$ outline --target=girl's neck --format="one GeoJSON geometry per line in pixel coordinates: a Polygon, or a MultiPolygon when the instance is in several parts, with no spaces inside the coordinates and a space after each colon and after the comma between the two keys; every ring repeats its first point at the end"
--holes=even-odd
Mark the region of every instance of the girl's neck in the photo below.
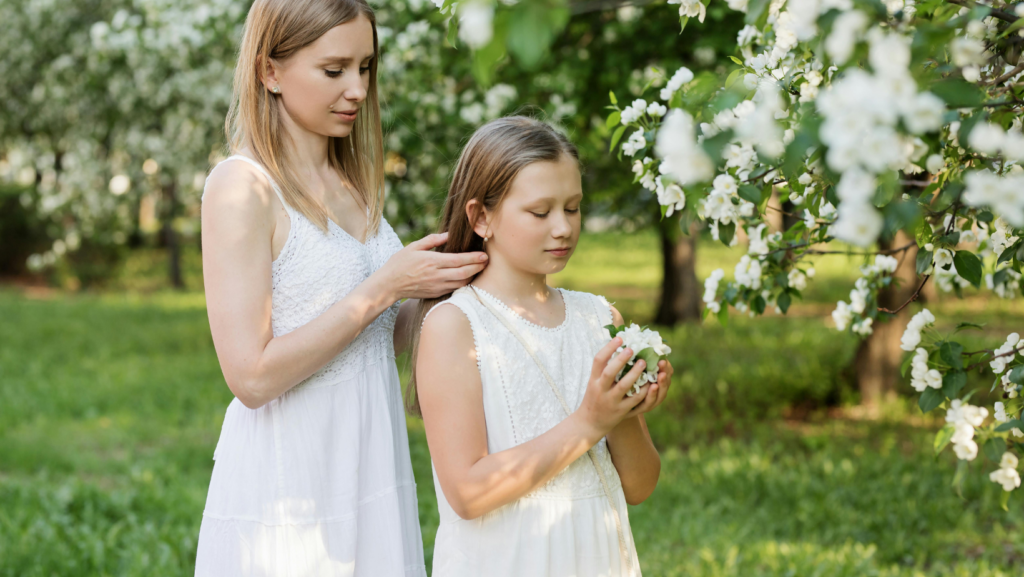
{"type": "Polygon", "coordinates": [[[474,280],[472,284],[492,294],[510,306],[516,305],[528,308],[532,305],[544,305],[552,299],[553,290],[547,285],[546,275],[532,273],[514,268],[500,258],[496,258],[492,255],[487,267],[474,280]]]}

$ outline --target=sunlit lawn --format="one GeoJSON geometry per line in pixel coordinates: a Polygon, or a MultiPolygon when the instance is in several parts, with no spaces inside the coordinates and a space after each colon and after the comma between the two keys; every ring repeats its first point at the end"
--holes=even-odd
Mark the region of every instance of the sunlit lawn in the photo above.
{"type": "MultiPolygon", "coordinates": [[[[938,420],[921,417],[909,397],[886,408],[880,421],[858,420],[844,407],[856,399],[848,368],[857,341],[830,328],[829,308],[847,293],[853,277],[840,255],[818,261],[818,275],[792,317],[745,318],[735,314],[728,325],[683,326],[670,333],[678,377],[667,405],[649,420],[663,457],[663,474],[655,495],[629,512],[644,571],[648,576],[1019,575],[1024,571],[1024,501],[1015,495],[1007,513],[998,508],[999,487],[986,479],[991,466],[981,456],[965,480],[962,500],[950,485],[956,466],[948,452],[935,459],[930,448],[938,420]]],[[[195,252],[185,259],[191,293],[158,292],[164,267],[154,253],[136,255],[116,284],[117,292],[100,295],[0,292],[0,576],[101,575],[190,576],[214,447],[230,394],[222,380],[208,331],[195,252]]],[[[631,320],[646,321],[656,302],[660,263],[653,235],[587,235],[568,269],[553,281],[568,287],[607,294],[631,320]]],[[[968,315],[990,323],[970,341],[991,346],[1013,327],[1024,327],[1023,306],[971,297],[929,305],[947,328],[968,315]]],[[[422,422],[409,419],[410,437],[418,483],[425,547],[429,561],[437,518],[422,422]]],[[[700,245],[698,275],[723,266],[729,276],[740,251],[705,242],[700,245]]],[[[970,386],[987,386],[979,376],[970,386]]]]}

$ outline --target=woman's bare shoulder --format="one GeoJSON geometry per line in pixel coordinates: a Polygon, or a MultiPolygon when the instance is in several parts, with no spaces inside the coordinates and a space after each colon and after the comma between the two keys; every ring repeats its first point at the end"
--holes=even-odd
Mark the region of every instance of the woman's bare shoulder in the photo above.
{"type": "Polygon", "coordinates": [[[270,216],[274,193],[267,178],[258,168],[247,162],[237,159],[230,159],[215,166],[209,175],[206,182],[203,197],[204,208],[211,208],[218,212],[228,211],[240,215],[250,215],[254,213],[270,216]]]}

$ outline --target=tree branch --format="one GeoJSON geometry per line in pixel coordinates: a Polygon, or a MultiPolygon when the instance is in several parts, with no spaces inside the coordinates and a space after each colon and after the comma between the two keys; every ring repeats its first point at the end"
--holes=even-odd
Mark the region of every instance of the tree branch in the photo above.
{"type": "Polygon", "coordinates": [[[980,2],[969,2],[965,0],[948,0],[950,3],[969,8],[976,6],[984,7],[990,9],[990,15],[1009,23],[1013,23],[1019,20],[1017,16],[1008,12],[1001,10],[980,2]]]}
{"type": "Polygon", "coordinates": [[[883,307],[878,307],[877,310],[883,312],[895,315],[918,298],[923,287],[927,282],[931,275],[925,275],[915,291],[908,300],[895,310],[891,310],[883,307]]]}
{"type": "Polygon", "coordinates": [[[653,3],[655,0],[581,0],[568,3],[572,16],[593,12],[611,10],[626,6],[642,6],[653,3]]]}
{"type": "Polygon", "coordinates": [[[1015,349],[1011,349],[1011,350],[997,355],[993,355],[991,358],[982,360],[975,363],[965,368],[965,372],[968,372],[973,369],[979,366],[989,362],[994,359],[1000,357],[1016,355],[1019,351],[1015,349]]]}

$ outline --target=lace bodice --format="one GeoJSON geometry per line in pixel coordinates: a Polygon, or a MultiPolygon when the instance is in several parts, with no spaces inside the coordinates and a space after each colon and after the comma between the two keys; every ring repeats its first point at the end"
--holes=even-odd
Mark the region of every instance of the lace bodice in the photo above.
{"type": "MultiPolygon", "coordinates": [[[[453,304],[465,313],[472,327],[483,390],[489,452],[494,453],[529,441],[548,431],[567,417],[540,370],[513,334],[478,301],[468,286],[456,291],[450,299],[438,305],[453,304]]],[[[612,323],[610,306],[602,296],[560,289],[565,307],[565,320],[557,327],[549,328],[530,323],[493,296],[477,287],[478,293],[510,320],[531,346],[553,379],[558,383],[570,409],[575,410],[581,403],[587,387],[593,358],[609,338],[604,326],[612,323]]],[[[600,480],[585,454],[543,486],[524,497],[564,498],[605,497],[600,480]]],[[[595,447],[599,462],[614,487],[622,486],[607,448],[606,440],[602,439],[595,447]]]]}
{"type": "MultiPolygon", "coordinates": [[[[290,227],[287,239],[278,257],[272,264],[272,329],[275,337],[286,334],[310,322],[344,297],[385,263],[403,245],[388,222],[382,218],[377,234],[361,243],[331,220],[326,234],[312,222],[285,202],[278,187],[266,170],[248,157],[236,155],[224,161],[241,160],[251,164],[263,173],[280,199],[290,219],[290,227]]],[[[394,357],[393,331],[400,305],[396,302],[375,320],[343,351],[322,368],[293,389],[331,385],[354,374],[359,367],[394,357]]]]}

